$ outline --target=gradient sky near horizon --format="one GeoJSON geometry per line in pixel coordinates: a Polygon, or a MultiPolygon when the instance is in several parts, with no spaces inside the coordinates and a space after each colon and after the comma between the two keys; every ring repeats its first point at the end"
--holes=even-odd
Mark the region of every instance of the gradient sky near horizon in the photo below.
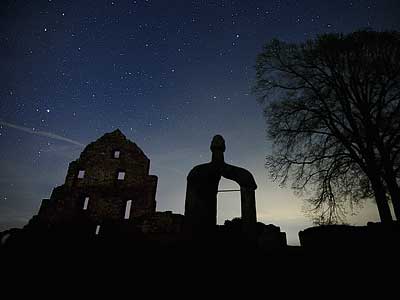
{"type": "MultiPolygon", "coordinates": [[[[42,198],[48,198],[53,188],[63,183],[69,162],[77,158],[85,145],[118,127],[130,139],[138,144],[151,160],[151,173],[159,177],[156,199],[158,210],[183,213],[187,174],[193,166],[210,160],[209,144],[213,135],[222,134],[227,142],[226,161],[250,170],[254,175],[259,187],[256,192],[258,221],[279,226],[287,233],[289,244],[298,245],[298,231],[312,225],[302,211],[303,202],[287,188],[281,188],[269,179],[264,165],[265,155],[271,150],[271,143],[266,138],[262,108],[250,92],[255,78],[255,60],[264,43],[273,38],[294,42],[300,42],[326,32],[348,32],[367,27],[377,30],[400,30],[400,0],[373,0],[336,1],[312,0],[299,1],[179,0],[171,1],[161,0],[113,1],[1,0],[0,8],[0,231],[12,227],[22,227],[38,210],[42,198]]],[[[239,193],[223,193],[218,196],[218,223],[240,215],[239,193]]],[[[349,224],[361,224],[379,219],[374,203],[367,202],[357,215],[348,217],[349,224]]],[[[223,179],[220,188],[237,188],[235,183],[223,179]]]]}

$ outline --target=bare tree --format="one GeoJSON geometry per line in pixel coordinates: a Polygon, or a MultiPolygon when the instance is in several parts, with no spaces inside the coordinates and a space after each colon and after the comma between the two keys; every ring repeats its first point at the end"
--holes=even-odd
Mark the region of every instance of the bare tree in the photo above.
{"type": "Polygon", "coordinates": [[[397,220],[400,220],[400,195],[399,190],[400,162],[400,34],[396,32],[359,31],[347,35],[339,34],[325,34],[301,44],[288,44],[274,39],[266,45],[257,59],[257,82],[255,90],[264,106],[269,136],[274,143],[274,151],[267,159],[267,165],[274,179],[285,183],[289,178],[295,190],[311,192],[312,196],[309,200],[319,221],[330,223],[340,220],[344,213],[344,206],[359,203],[361,199],[374,195],[382,222],[392,221],[387,194],[392,200],[397,220]]]}

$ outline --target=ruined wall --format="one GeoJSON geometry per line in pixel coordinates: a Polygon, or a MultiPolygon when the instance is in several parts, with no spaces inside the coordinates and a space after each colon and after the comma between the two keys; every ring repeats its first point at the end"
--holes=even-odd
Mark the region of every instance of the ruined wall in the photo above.
{"type": "Polygon", "coordinates": [[[147,233],[181,233],[183,229],[184,220],[184,216],[179,214],[173,214],[170,210],[165,212],[157,212],[145,219],[141,225],[142,232],[147,233]]]}
{"type": "Polygon", "coordinates": [[[105,220],[123,220],[127,201],[132,200],[130,219],[155,212],[156,206],[155,198],[157,183],[157,177],[149,174],[150,161],[138,146],[127,139],[120,131],[116,130],[103,136],[86,147],[78,159],[70,163],[66,178],[65,184],[54,189],[50,199],[43,199],[39,214],[40,219],[47,219],[51,222],[61,222],[74,219],[87,218],[96,223],[100,223],[105,220]]]}
{"type": "Polygon", "coordinates": [[[118,130],[113,132],[106,134],[96,141],[88,145],[81,154],[79,159],[70,163],[65,183],[68,186],[73,187],[111,185],[123,184],[125,186],[129,186],[141,184],[148,179],[150,161],[136,144],[126,139],[124,135],[118,130]],[[123,181],[116,180],[119,171],[125,172],[125,177],[123,181]],[[78,178],[79,170],[85,171],[84,178],[78,178]],[[115,159],[114,155],[116,151],[119,151],[119,157],[115,159]]]}
{"type": "MultiPolygon", "coordinates": [[[[301,246],[308,251],[326,252],[333,251],[350,253],[350,250],[370,251],[375,250],[381,251],[386,249],[387,250],[400,250],[400,242],[398,238],[400,233],[400,222],[394,222],[387,224],[369,222],[366,226],[336,225],[323,225],[307,228],[299,232],[299,238],[301,246]]],[[[363,253],[361,252],[353,252],[356,253],[363,253]]]]}

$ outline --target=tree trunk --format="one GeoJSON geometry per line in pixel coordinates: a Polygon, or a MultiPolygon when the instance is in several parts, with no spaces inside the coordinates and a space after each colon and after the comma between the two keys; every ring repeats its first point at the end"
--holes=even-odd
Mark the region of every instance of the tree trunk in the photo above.
{"type": "Polygon", "coordinates": [[[398,222],[399,220],[400,222],[400,189],[394,176],[395,175],[389,176],[391,175],[385,175],[385,180],[392,202],[395,216],[398,222]]]}
{"type": "Polygon", "coordinates": [[[372,179],[370,176],[371,185],[374,192],[380,218],[382,223],[389,223],[393,221],[392,214],[391,214],[389,205],[386,196],[385,189],[382,182],[380,178],[378,177],[373,176],[372,179]]]}
{"type": "Polygon", "coordinates": [[[393,163],[390,158],[389,150],[386,149],[384,145],[379,138],[379,136],[376,132],[377,140],[378,150],[381,156],[383,167],[383,179],[386,183],[388,192],[389,192],[392,202],[396,219],[400,222],[400,189],[396,180],[395,172],[393,168],[393,163]]]}
{"type": "MultiPolygon", "coordinates": [[[[370,136],[366,135],[366,155],[365,157],[368,168],[367,171],[367,175],[370,180],[377,204],[380,217],[382,223],[388,223],[393,222],[392,214],[391,213],[390,208],[386,194],[386,189],[383,183],[385,173],[382,164],[378,165],[376,156],[374,152],[374,143],[370,136]]],[[[365,132],[374,132],[374,127],[372,126],[365,132]]]]}

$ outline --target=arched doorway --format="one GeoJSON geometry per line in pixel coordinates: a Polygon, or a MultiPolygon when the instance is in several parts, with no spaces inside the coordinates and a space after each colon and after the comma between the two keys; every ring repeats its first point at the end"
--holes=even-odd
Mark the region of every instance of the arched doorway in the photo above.
{"type": "Polygon", "coordinates": [[[231,220],[235,218],[241,218],[241,211],[240,186],[235,182],[226,178],[222,177],[219,183],[218,189],[217,200],[217,225],[223,225],[226,220],[231,220]]]}
{"type": "Polygon", "coordinates": [[[205,231],[214,230],[217,223],[217,199],[219,183],[222,177],[229,179],[237,183],[240,187],[240,201],[242,225],[242,230],[250,236],[254,236],[256,228],[256,218],[255,191],[257,187],[253,176],[248,170],[232,165],[226,164],[224,160],[225,142],[222,136],[216,134],[211,143],[210,149],[212,152],[212,158],[211,162],[195,166],[189,173],[187,177],[187,183],[185,205],[185,221],[193,231],[205,231]]]}

